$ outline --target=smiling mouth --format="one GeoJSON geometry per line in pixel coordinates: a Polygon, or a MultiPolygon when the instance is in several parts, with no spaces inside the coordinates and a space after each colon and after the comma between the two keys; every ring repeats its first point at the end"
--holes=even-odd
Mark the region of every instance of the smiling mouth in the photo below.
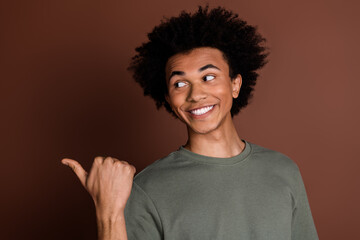
{"type": "Polygon", "coordinates": [[[213,109],[214,105],[210,105],[212,106],[208,106],[201,108],[200,108],[193,110],[188,111],[192,114],[199,116],[204,114],[208,112],[213,109]]]}

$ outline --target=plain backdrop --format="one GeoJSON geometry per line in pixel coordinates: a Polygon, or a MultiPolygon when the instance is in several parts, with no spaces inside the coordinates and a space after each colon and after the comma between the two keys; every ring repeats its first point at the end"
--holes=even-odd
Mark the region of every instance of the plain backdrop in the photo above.
{"type": "MultiPolygon", "coordinates": [[[[194,12],[199,4],[204,5],[206,1],[122,0],[97,1],[93,0],[47,0],[17,1],[0,1],[0,146],[1,160],[0,173],[1,239],[96,239],[96,218],[92,200],[70,169],[59,162],[64,157],[77,159],[88,171],[95,156],[111,156],[128,161],[136,166],[138,172],[151,163],[175,150],[186,141],[185,126],[162,109],[157,110],[152,99],[143,96],[142,90],[133,80],[126,68],[135,53],[134,49],[147,39],[146,34],[165,17],[177,16],[182,9],[194,12]]],[[[359,74],[360,39],[359,26],[359,1],[307,0],[300,1],[268,0],[227,1],[207,1],[211,7],[222,6],[235,12],[250,24],[258,26],[258,30],[266,39],[270,51],[269,62],[261,71],[251,103],[234,120],[240,137],[254,143],[286,154],[298,164],[303,177],[314,219],[320,239],[359,239],[358,220],[360,211],[359,172],[359,125],[360,119],[359,74]]]]}

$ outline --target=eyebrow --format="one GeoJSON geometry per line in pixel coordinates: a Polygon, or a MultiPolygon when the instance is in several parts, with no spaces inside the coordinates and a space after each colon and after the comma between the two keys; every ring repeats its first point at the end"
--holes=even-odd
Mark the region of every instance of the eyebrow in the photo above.
{"type": "MultiPolygon", "coordinates": [[[[201,72],[207,69],[211,68],[216,69],[222,71],[219,68],[212,64],[208,64],[198,69],[198,72],[201,72]]],[[[172,71],[170,75],[168,81],[170,81],[170,80],[174,75],[178,75],[182,76],[185,75],[185,72],[181,71],[172,71]]]]}

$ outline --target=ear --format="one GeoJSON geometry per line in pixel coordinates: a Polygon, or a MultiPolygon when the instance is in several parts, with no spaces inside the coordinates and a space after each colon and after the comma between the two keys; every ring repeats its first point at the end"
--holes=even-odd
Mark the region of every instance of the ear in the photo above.
{"type": "Polygon", "coordinates": [[[240,74],[238,74],[234,79],[233,78],[231,83],[232,85],[232,94],[233,98],[237,98],[239,94],[242,83],[242,78],[240,74]]]}

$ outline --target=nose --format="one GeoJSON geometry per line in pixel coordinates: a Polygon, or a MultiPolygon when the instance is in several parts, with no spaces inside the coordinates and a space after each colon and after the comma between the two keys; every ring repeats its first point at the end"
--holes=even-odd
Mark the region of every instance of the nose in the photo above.
{"type": "Polygon", "coordinates": [[[192,84],[191,86],[187,97],[187,101],[192,102],[199,102],[201,100],[206,99],[207,95],[207,93],[205,89],[199,84],[192,84]]]}

